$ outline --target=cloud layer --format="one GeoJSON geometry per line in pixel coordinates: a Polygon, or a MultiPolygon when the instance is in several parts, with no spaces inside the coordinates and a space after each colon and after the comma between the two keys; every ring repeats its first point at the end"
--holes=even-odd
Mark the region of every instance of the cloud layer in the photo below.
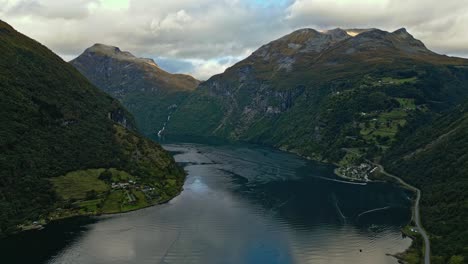
{"type": "Polygon", "coordinates": [[[173,72],[190,73],[201,79],[205,79],[214,74],[222,72],[226,67],[247,56],[261,45],[299,28],[310,27],[318,29],[362,27],[374,27],[390,30],[405,27],[417,38],[421,39],[430,48],[437,52],[451,55],[468,56],[468,32],[465,25],[468,25],[468,6],[464,1],[454,0],[439,1],[433,0],[334,0],[179,0],[175,1],[157,0],[0,0],[0,18],[11,24],[20,31],[43,43],[67,60],[71,59],[80,54],[87,47],[97,42],[118,46],[139,56],[159,59],[162,66],[173,72]]]}

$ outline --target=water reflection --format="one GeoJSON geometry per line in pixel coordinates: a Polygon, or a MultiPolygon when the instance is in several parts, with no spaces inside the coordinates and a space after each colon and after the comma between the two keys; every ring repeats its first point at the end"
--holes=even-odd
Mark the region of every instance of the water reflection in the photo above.
{"type": "Polygon", "coordinates": [[[176,160],[184,164],[188,174],[183,193],[167,204],[121,215],[100,217],[98,222],[82,225],[85,230],[71,240],[59,238],[51,242],[66,247],[49,251],[50,257],[48,263],[317,263],[397,263],[395,259],[384,254],[403,251],[411,241],[400,236],[399,227],[408,221],[410,215],[408,195],[403,190],[387,184],[377,184],[357,185],[340,182],[332,175],[330,167],[312,163],[289,154],[264,148],[249,146],[211,146],[192,144],[176,144],[164,146],[176,154],[176,160]]]}

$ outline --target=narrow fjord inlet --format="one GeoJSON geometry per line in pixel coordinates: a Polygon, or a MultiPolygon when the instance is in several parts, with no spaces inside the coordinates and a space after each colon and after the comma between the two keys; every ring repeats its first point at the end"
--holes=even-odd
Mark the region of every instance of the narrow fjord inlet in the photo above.
{"type": "Polygon", "coordinates": [[[37,233],[27,234],[13,242],[5,241],[0,242],[0,247],[8,249],[3,257],[8,263],[19,259],[26,263],[34,259],[43,259],[45,263],[142,263],[328,263],[330,255],[339,263],[347,262],[369,264],[375,263],[396,264],[398,259],[386,254],[394,254],[404,251],[411,243],[411,239],[402,237],[400,229],[409,220],[411,208],[410,192],[390,184],[380,183],[355,184],[344,182],[334,176],[332,167],[308,161],[291,154],[251,145],[168,144],[164,147],[175,154],[176,161],[184,165],[188,173],[183,193],[167,204],[121,215],[99,217],[77,229],[72,223],[52,225],[37,233]],[[20,253],[24,245],[37,248],[33,254],[24,255],[20,253]],[[37,238],[45,239],[44,244],[35,245],[37,238]]]}

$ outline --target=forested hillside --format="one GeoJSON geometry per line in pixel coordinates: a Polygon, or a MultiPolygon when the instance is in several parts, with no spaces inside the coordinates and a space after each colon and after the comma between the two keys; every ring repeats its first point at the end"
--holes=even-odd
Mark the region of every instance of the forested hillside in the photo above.
{"type": "Polygon", "coordinates": [[[457,107],[449,113],[436,118],[428,124],[417,130],[409,128],[405,130],[399,135],[400,143],[386,154],[383,161],[388,169],[397,174],[413,185],[421,189],[423,194],[422,205],[422,218],[424,226],[431,232],[433,263],[449,263],[449,258],[453,257],[455,259],[457,255],[464,257],[465,261],[468,260],[468,232],[466,228],[468,222],[468,103],[465,104],[457,107]]]}
{"type": "MultiPolygon", "coordinates": [[[[172,197],[179,192],[183,183],[184,173],[175,163],[171,156],[158,145],[136,134],[133,118],[117,101],[95,87],[75,69],[41,44],[21,34],[0,20],[0,120],[1,124],[0,135],[0,236],[18,230],[20,225],[41,219],[47,220],[58,206],[70,214],[99,213],[101,209],[89,210],[82,202],[93,200],[98,207],[106,203],[113,191],[99,193],[96,186],[92,185],[85,190],[87,195],[80,200],[73,199],[68,200],[62,198],[50,179],[75,171],[81,173],[84,169],[112,168],[123,171],[147,185],[155,188],[158,193],[158,199],[144,201],[149,204],[172,197]]],[[[96,181],[107,186],[102,177],[96,181]]],[[[125,211],[125,208],[119,206],[118,210],[125,211]]],[[[72,188],[73,184],[65,185],[72,188]]]]}

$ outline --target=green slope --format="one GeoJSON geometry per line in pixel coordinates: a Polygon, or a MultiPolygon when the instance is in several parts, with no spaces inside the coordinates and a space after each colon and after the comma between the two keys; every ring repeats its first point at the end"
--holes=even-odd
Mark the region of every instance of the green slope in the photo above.
{"type": "Polygon", "coordinates": [[[399,175],[410,183],[422,190],[422,218],[424,227],[430,232],[431,236],[433,263],[449,263],[449,259],[453,256],[462,256],[468,262],[468,232],[466,228],[468,222],[468,104],[457,107],[452,111],[437,118],[417,130],[409,129],[403,131],[400,136],[401,142],[387,153],[383,160],[387,169],[399,175]]]}
{"type": "Polygon", "coordinates": [[[263,46],[249,57],[203,83],[176,111],[168,128],[169,134],[194,134],[200,136],[214,136],[271,145],[322,160],[338,160],[343,155],[341,147],[362,147],[377,152],[382,152],[394,143],[395,136],[411,117],[451,107],[468,95],[468,60],[446,57],[427,50],[421,42],[416,40],[403,29],[391,33],[373,29],[354,37],[344,36],[345,32],[338,29],[325,34],[305,28],[263,46]]]}
{"type": "MultiPolygon", "coordinates": [[[[145,184],[157,186],[160,197],[172,197],[178,193],[183,183],[184,173],[175,163],[171,156],[158,145],[132,132],[134,125],[133,119],[117,101],[95,87],[74,68],[37,42],[19,33],[0,20],[0,120],[1,124],[0,133],[0,235],[15,231],[19,224],[45,218],[58,207],[66,206],[66,201],[59,197],[49,179],[70,172],[93,168],[116,168],[138,177],[145,184]]],[[[105,198],[107,193],[100,198],[105,198]]]]}
{"type": "MultiPolygon", "coordinates": [[[[353,37],[347,36],[343,30],[338,29],[323,33],[304,28],[263,46],[247,58],[205,82],[176,111],[168,128],[168,134],[220,137],[269,145],[316,159],[346,165],[352,157],[346,156],[344,148],[366,154],[368,158],[380,161],[383,155],[385,162],[396,161],[389,167],[393,172],[421,189],[423,193],[421,208],[427,230],[434,236],[434,254],[447,261],[453,255],[466,255],[466,232],[459,228],[466,225],[466,168],[466,133],[461,129],[431,154],[421,154],[417,159],[399,160],[398,148],[408,151],[414,151],[417,145],[404,140],[433,118],[463,102],[468,96],[468,60],[435,54],[403,29],[391,32],[372,29],[353,37]],[[453,191],[449,188],[459,183],[461,189],[453,191]],[[449,199],[451,203],[445,204],[444,199],[449,199]]],[[[440,118],[440,129],[424,130],[427,134],[411,137],[413,141],[429,139],[438,131],[450,126],[440,118]]]]}

